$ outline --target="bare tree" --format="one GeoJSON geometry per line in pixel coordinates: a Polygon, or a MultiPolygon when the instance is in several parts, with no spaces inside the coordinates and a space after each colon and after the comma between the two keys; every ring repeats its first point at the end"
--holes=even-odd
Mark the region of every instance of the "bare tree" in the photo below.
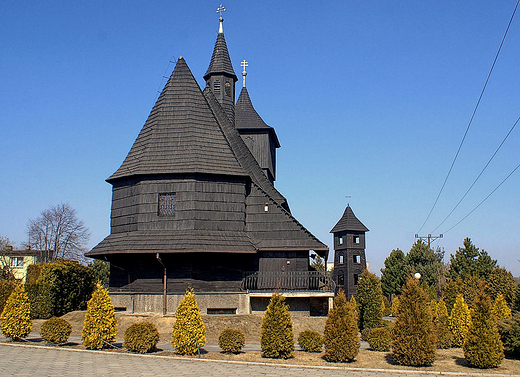
{"type": "Polygon", "coordinates": [[[10,240],[6,237],[0,236],[0,280],[14,280],[14,276],[11,265],[9,253],[12,249],[10,240]]]}
{"type": "Polygon", "coordinates": [[[28,246],[34,249],[45,251],[49,261],[61,259],[84,261],[85,248],[90,236],[89,229],[85,226],[83,222],[76,217],[76,211],[68,204],[62,203],[43,211],[38,218],[29,220],[27,227],[28,229],[28,246]]]}

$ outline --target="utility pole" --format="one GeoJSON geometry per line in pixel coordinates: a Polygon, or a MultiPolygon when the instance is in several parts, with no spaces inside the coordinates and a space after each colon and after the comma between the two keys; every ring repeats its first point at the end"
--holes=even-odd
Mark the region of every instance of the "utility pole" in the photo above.
{"type": "Polygon", "coordinates": [[[430,246],[431,242],[436,240],[440,238],[443,238],[443,234],[439,234],[438,236],[433,236],[430,234],[429,234],[426,236],[420,236],[417,234],[415,234],[415,238],[417,239],[426,240],[427,242],[428,248],[430,248],[430,246]]]}

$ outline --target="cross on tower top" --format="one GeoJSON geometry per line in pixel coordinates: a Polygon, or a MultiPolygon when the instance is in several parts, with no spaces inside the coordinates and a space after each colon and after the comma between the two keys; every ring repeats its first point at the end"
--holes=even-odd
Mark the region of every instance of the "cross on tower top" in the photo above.
{"type": "Polygon", "coordinates": [[[243,87],[246,87],[246,75],[247,77],[246,67],[248,66],[248,62],[244,59],[241,63],[241,65],[243,68],[242,74],[243,78],[243,87]]]}
{"type": "Polygon", "coordinates": [[[217,9],[216,13],[218,13],[220,14],[219,19],[219,34],[223,34],[223,22],[224,20],[222,16],[222,13],[226,11],[225,7],[221,4],[220,5],[217,9]]]}
{"type": "Polygon", "coordinates": [[[219,20],[223,20],[222,13],[226,11],[226,9],[221,3],[219,7],[218,7],[216,12],[220,14],[219,20]]]}

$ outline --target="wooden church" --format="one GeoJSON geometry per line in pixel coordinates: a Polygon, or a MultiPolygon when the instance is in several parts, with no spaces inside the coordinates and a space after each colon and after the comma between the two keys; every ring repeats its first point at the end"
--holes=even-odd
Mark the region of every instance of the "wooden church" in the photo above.
{"type": "Polygon", "coordinates": [[[107,179],[112,186],[111,234],[85,255],[110,262],[110,278],[109,289],[114,306],[134,312],[174,312],[187,287],[194,288],[202,314],[246,314],[264,311],[274,289],[282,291],[294,313],[326,315],[335,290],[335,283],[321,272],[314,271],[309,263],[310,251],[327,260],[328,248],[292,216],[286,199],[274,186],[276,175],[276,150],[280,146],[275,130],[264,122],[254,108],[245,85],[245,61],[243,87],[235,104],[235,85],[237,81],[225,40],[221,15],[218,34],[208,69],[204,76],[206,87],[201,91],[185,60],[181,57],[126,158],[116,172],[107,179]]]}

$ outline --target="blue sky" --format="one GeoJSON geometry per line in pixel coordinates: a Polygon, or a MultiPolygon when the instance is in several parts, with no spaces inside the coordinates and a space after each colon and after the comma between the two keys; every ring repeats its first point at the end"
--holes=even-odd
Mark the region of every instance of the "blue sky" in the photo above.
{"type": "MultiPolygon", "coordinates": [[[[224,30],[235,73],[240,77],[242,59],[249,61],[247,85],[253,104],[266,123],[275,128],[282,146],[279,150],[276,187],[286,196],[294,216],[331,248],[332,237],[329,232],[344,212],[348,195],[355,214],[369,229],[366,251],[371,270],[377,272],[392,249],[409,250],[437,195],[462,138],[514,8],[516,1],[408,1],[302,1],[226,2],[224,30]]],[[[91,230],[91,248],[109,234],[111,186],[103,181],[119,167],[140,130],[173,67],[168,61],[182,55],[202,87],[218,30],[217,3],[206,1],[173,2],[157,1],[24,2],[7,0],[0,2],[0,177],[0,233],[18,245],[26,240],[26,223],[50,206],[67,201],[91,230]]],[[[520,274],[520,194],[520,170],[513,174],[492,196],[464,221],[447,232],[482,200],[520,163],[520,129],[515,129],[468,196],[441,228],[435,229],[466,191],[520,114],[519,102],[520,78],[520,14],[516,14],[470,130],[442,194],[420,235],[444,233],[444,238],[432,244],[444,248],[447,256],[459,247],[466,236],[516,275],[520,274]]]]}

